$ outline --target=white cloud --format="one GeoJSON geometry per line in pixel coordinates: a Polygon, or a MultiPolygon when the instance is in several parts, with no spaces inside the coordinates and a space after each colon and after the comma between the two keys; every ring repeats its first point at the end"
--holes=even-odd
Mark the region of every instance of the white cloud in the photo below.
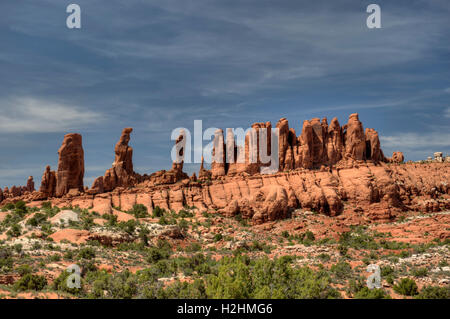
{"type": "Polygon", "coordinates": [[[431,132],[429,133],[401,133],[396,135],[386,136],[380,136],[381,144],[382,148],[388,148],[402,150],[408,150],[431,149],[437,149],[434,151],[439,151],[440,148],[446,148],[450,147],[450,132],[431,132]]]}
{"type": "Polygon", "coordinates": [[[0,118],[0,132],[9,133],[38,133],[59,132],[76,129],[86,125],[96,123],[105,118],[102,114],[92,111],[87,110],[77,106],[31,97],[22,97],[0,102],[0,110],[2,114],[0,118]]]}

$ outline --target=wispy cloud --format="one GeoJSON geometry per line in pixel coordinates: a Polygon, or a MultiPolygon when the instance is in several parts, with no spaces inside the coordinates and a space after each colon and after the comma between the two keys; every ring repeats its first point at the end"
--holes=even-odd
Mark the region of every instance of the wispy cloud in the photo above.
{"type": "Polygon", "coordinates": [[[450,118],[450,107],[448,107],[444,112],[444,117],[449,118],[450,118]]]}
{"type": "Polygon", "coordinates": [[[392,149],[405,150],[415,150],[435,148],[437,152],[440,148],[450,148],[450,132],[433,132],[429,133],[425,132],[419,133],[411,132],[409,133],[400,133],[395,135],[385,136],[380,137],[382,147],[387,147],[392,149]]]}
{"type": "Polygon", "coordinates": [[[106,119],[102,114],[76,106],[32,97],[21,97],[9,100],[5,102],[0,102],[0,109],[2,113],[2,117],[0,117],[0,132],[9,133],[37,133],[60,132],[74,129],[95,123],[106,119]]]}

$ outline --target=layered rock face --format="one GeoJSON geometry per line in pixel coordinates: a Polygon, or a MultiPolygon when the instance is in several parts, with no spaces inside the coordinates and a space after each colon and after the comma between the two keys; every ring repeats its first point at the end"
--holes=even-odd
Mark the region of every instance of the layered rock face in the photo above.
{"type": "Polygon", "coordinates": [[[238,214],[256,224],[288,217],[292,210],[300,208],[332,216],[340,215],[344,210],[348,210],[374,221],[389,221],[400,212],[406,210],[429,211],[437,211],[450,208],[450,186],[447,182],[450,178],[450,164],[446,163],[389,165],[364,162],[352,168],[340,168],[333,170],[314,171],[306,169],[301,169],[269,175],[236,176],[226,176],[219,179],[214,179],[207,183],[196,182],[188,179],[183,183],[150,185],[145,182],[135,188],[96,195],[71,199],[61,199],[58,206],[78,205],[82,208],[91,208],[100,214],[113,212],[113,207],[119,207],[123,210],[129,210],[136,204],[143,204],[150,210],[158,206],[165,209],[178,211],[186,205],[196,207],[201,211],[217,212],[226,216],[234,216],[238,214]]]}
{"type": "Polygon", "coordinates": [[[75,133],[71,133],[66,135],[65,136],[62,145],[58,151],[59,157],[57,175],[56,191],[55,192],[58,197],[65,195],[72,189],[82,192],[84,191],[83,183],[84,171],[84,152],[82,146],[82,135],[75,133]]]}

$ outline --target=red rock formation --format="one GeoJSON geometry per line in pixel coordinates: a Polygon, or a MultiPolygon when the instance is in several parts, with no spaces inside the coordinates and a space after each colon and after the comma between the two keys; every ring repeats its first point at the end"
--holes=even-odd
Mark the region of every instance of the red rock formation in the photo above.
{"type": "Polygon", "coordinates": [[[299,144],[298,151],[298,155],[295,168],[308,168],[308,169],[313,167],[313,127],[309,121],[305,120],[303,123],[302,132],[298,139],[299,144]]]}
{"type": "Polygon", "coordinates": [[[57,175],[56,192],[56,196],[59,197],[68,193],[72,188],[82,192],[84,191],[83,183],[84,171],[84,152],[82,146],[82,138],[80,134],[74,133],[65,135],[62,145],[58,151],[59,157],[57,175]]]}
{"type": "Polygon", "coordinates": [[[51,171],[50,166],[46,166],[46,169],[42,177],[40,189],[39,190],[46,198],[53,197],[56,195],[56,175],[55,171],[51,171]]]}
{"type": "MultiPolygon", "coordinates": [[[[110,191],[117,187],[126,187],[134,185],[137,180],[137,174],[134,173],[132,160],[133,150],[128,144],[130,140],[130,135],[133,129],[131,128],[125,128],[122,132],[121,136],[115,147],[115,159],[111,168],[106,171],[102,181],[100,181],[100,178],[96,179],[96,183],[94,192],[97,191],[102,183],[104,191],[110,191]]],[[[91,188],[91,191],[94,187],[94,184],[91,188]]]]}
{"type": "Polygon", "coordinates": [[[10,197],[9,189],[8,187],[4,187],[3,194],[3,195],[5,199],[9,197],[10,197]]]}
{"type": "Polygon", "coordinates": [[[33,179],[33,176],[29,176],[28,181],[27,179],[26,191],[30,192],[30,193],[35,191],[35,187],[33,179]]]}
{"type": "Polygon", "coordinates": [[[335,116],[328,127],[328,131],[326,145],[328,164],[331,165],[336,163],[342,159],[342,153],[344,148],[343,143],[343,133],[337,118],[335,116]]]}
{"type": "Polygon", "coordinates": [[[183,129],[176,141],[176,150],[177,148],[176,160],[173,162],[171,171],[170,171],[174,176],[176,181],[187,178],[189,178],[188,175],[183,172],[184,159],[186,146],[186,142],[185,133],[183,129]]]}
{"type": "Polygon", "coordinates": [[[379,139],[378,134],[374,129],[370,128],[366,128],[365,132],[366,146],[366,156],[368,159],[372,159],[374,162],[378,162],[383,161],[383,156],[381,152],[380,143],[379,139]]]}
{"type": "Polygon", "coordinates": [[[403,153],[398,151],[399,152],[393,152],[393,153],[392,157],[387,160],[391,163],[400,163],[404,162],[404,157],[403,153]]]}
{"type": "Polygon", "coordinates": [[[254,224],[287,217],[290,211],[299,208],[314,211],[331,216],[340,215],[344,210],[344,201],[348,210],[356,209],[368,219],[382,221],[391,219],[402,210],[421,210],[436,211],[450,208],[450,186],[442,182],[450,179],[450,163],[389,165],[368,162],[359,164],[357,168],[342,168],[331,171],[322,171],[298,170],[268,175],[240,176],[241,175],[227,176],[212,180],[208,183],[200,183],[188,180],[180,184],[158,184],[150,185],[144,182],[145,188],[141,187],[115,195],[103,194],[101,198],[94,197],[93,207],[95,211],[121,203],[141,203],[151,207],[159,206],[163,208],[177,210],[182,209],[184,205],[195,206],[201,210],[217,210],[226,216],[232,216],[239,213],[242,217],[250,219],[254,224]]]}
{"type": "Polygon", "coordinates": [[[206,180],[211,179],[212,175],[210,171],[204,168],[204,158],[202,155],[201,161],[201,165],[199,170],[198,179],[201,180],[206,180]]]}
{"type": "Polygon", "coordinates": [[[214,138],[214,144],[212,152],[211,170],[212,178],[216,178],[222,176],[226,174],[225,167],[225,146],[223,134],[223,130],[219,129],[215,131],[214,138]]]}
{"type": "Polygon", "coordinates": [[[184,158],[186,145],[184,129],[180,133],[180,134],[175,143],[176,156],[175,160],[172,164],[172,167],[170,171],[163,170],[156,172],[145,178],[144,179],[144,183],[149,186],[159,185],[164,184],[173,184],[181,180],[188,180],[189,176],[185,173],[183,171],[184,158]]]}
{"type": "Polygon", "coordinates": [[[362,124],[359,120],[358,114],[355,113],[350,115],[348,123],[344,126],[345,144],[345,153],[346,157],[356,160],[365,160],[366,145],[365,136],[362,124]]]}
{"type": "Polygon", "coordinates": [[[10,190],[11,197],[17,197],[22,195],[22,191],[21,188],[14,185],[13,185],[10,190]]]}
{"type": "Polygon", "coordinates": [[[88,193],[93,194],[97,194],[105,192],[103,183],[104,179],[102,176],[100,176],[95,179],[92,185],[91,189],[88,190],[88,193]]]}
{"type": "Polygon", "coordinates": [[[289,133],[289,126],[288,121],[286,118],[282,118],[277,122],[276,127],[278,129],[279,135],[278,141],[279,153],[278,155],[279,159],[279,166],[282,171],[285,167],[285,164],[286,154],[289,147],[288,139],[289,133]]]}

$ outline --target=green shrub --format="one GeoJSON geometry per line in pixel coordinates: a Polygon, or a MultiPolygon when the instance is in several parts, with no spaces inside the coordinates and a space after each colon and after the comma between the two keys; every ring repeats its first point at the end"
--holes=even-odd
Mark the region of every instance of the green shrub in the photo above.
{"type": "Polygon", "coordinates": [[[67,271],[63,271],[54,281],[52,287],[53,285],[53,289],[59,291],[63,292],[67,292],[76,295],[81,295],[83,292],[83,282],[80,277],[80,288],[69,288],[68,283],[68,277],[74,274],[67,271]]]}
{"type": "Polygon", "coordinates": [[[352,274],[352,270],[351,265],[346,262],[342,261],[341,261],[334,265],[332,265],[330,270],[334,273],[337,278],[342,279],[348,279],[352,274]]]}
{"type": "Polygon", "coordinates": [[[178,217],[183,218],[195,217],[193,213],[183,209],[178,212],[178,217]]]}
{"type": "Polygon", "coordinates": [[[315,241],[315,237],[313,233],[311,231],[307,231],[305,234],[305,237],[307,241],[315,241]]]}
{"type": "Polygon", "coordinates": [[[15,212],[21,216],[22,217],[26,215],[27,211],[26,203],[24,201],[20,200],[15,205],[15,212]]]}
{"type": "Polygon", "coordinates": [[[118,225],[120,229],[131,235],[133,235],[135,231],[138,224],[139,223],[135,220],[129,220],[125,222],[120,222],[118,225]]]}
{"type": "Polygon", "coordinates": [[[9,236],[14,237],[19,237],[21,235],[21,231],[22,227],[18,224],[13,224],[7,232],[6,234],[9,236]]]}
{"type": "Polygon", "coordinates": [[[0,247],[0,271],[2,270],[6,271],[10,270],[13,266],[12,251],[9,247],[0,247]]]}
{"type": "Polygon", "coordinates": [[[36,227],[42,224],[47,221],[47,217],[45,214],[41,213],[37,213],[31,218],[27,220],[26,225],[30,225],[34,227],[36,227]]]}
{"type": "Polygon", "coordinates": [[[108,281],[108,285],[107,289],[109,297],[116,299],[131,299],[137,293],[138,289],[138,285],[137,278],[127,270],[116,274],[108,281]]]}
{"type": "Polygon", "coordinates": [[[416,297],[418,299],[450,299],[450,288],[449,286],[445,287],[433,286],[427,286],[422,288],[420,292],[416,297]]]}
{"type": "Polygon", "coordinates": [[[413,272],[411,272],[414,277],[423,277],[427,276],[428,272],[428,269],[424,267],[420,268],[416,268],[411,271],[413,272]]]}
{"type": "Polygon", "coordinates": [[[339,241],[341,245],[349,247],[356,249],[378,249],[379,247],[378,243],[374,239],[373,237],[368,234],[364,232],[364,227],[359,227],[355,229],[355,230],[341,234],[339,241]]]}
{"type": "Polygon", "coordinates": [[[95,250],[91,247],[83,247],[85,248],[81,248],[78,253],[78,257],[82,259],[91,259],[95,258],[95,250]]]}
{"type": "Polygon", "coordinates": [[[10,203],[6,204],[3,208],[5,210],[11,210],[15,208],[15,207],[14,203],[10,203]]]}
{"type": "Polygon", "coordinates": [[[150,263],[155,263],[159,261],[159,260],[166,259],[170,257],[170,252],[164,249],[158,248],[156,247],[152,247],[148,249],[148,252],[146,260],[150,263]]]}
{"type": "Polygon", "coordinates": [[[41,206],[43,210],[44,209],[51,209],[52,207],[52,203],[49,201],[45,202],[43,202],[41,206]]]}
{"type": "Polygon", "coordinates": [[[155,217],[162,217],[164,215],[165,211],[166,210],[162,209],[158,206],[157,206],[153,209],[152,216],[155,217]]]}
{"type": "Polygon", "coordinates": [[[393,268],[389,266],[384,266],[386,267],[381,267],[381,277],[386,277],[393,274],[394,273],[394,269],[393,268]]]}
{"type": "Polygon", "coordinates": [[[249,258],[245,256],[237,256],[232,258],[224,257],[220,262],[217,272],[207,276],[206,285],[206,293],[208,298],[285,298],[301,298],[305,299],[314,298],[339,298],[340,296],[336,290],[330,287],[330,278],[326,273],[319,271],[314,271],[308,267],[296,268],[292,267],[292,258],[288,256],[273,260],[266,258],[259,259],[251,262],[249,258]]]}
{"type": "Polygon", "coordinates": [[[369,289],[368,287],[364,287],[356,293],[353,298],[358,299],[389,299],[391,298],[387,292],[386,293],[383,289],[379,289],[373,288],[375,289],[369,289]]]}
{"type": "Polygon", "coordinates": [[[178,223],[178,225],[180,228],[181,229],[185,231],[189,228],[189,224],[185,219],[181,219],[178,223]]]}
{"type": "Polygon", "coordinates": [[[418,294],[418,289],[417,285],[414,280],[407,278],[403,278],[397,284],[393,286],[393,290],[402,295],[409,296],[414,296],[418,294]]]}
{"type": "Polygon", "coordinates": [[[132,214],[137,218],[144,218],[149,216],[147,207],[145,205],[141,204],[134,204],[132,210],[128,211],[128,213],[132,214]]]}
{"type": "Polygon", "coordinates": [[[47,281],[45,277],[28,273],[21,278],[17,281],[14,284],[13,288],[17,291],[35,290],[37,291],[41,290],[47,285],[47,281]]]}
{"type": "Polygon", "coordinates": [[[24,276],[24,275],[32,273],[32,267],[26,264],[22,265],[20,265],[20,266],[16,268],[16,270],[19,274],[20,276],[24,276]]]}
{"type": "Polygon", "coordinates": [[[318,255],[318,257],[322,262],[326,262],[330,261],[331,257],[330,255],[325,253],[320,253],[322,254],[318,255]]]}
{"type": "Polygon", "coordinates": [[[199,243],[195,243],[195,242],[185,248],[185,251],[188,252],[196,252],[201,250],[201,245],[199,243]]]}

